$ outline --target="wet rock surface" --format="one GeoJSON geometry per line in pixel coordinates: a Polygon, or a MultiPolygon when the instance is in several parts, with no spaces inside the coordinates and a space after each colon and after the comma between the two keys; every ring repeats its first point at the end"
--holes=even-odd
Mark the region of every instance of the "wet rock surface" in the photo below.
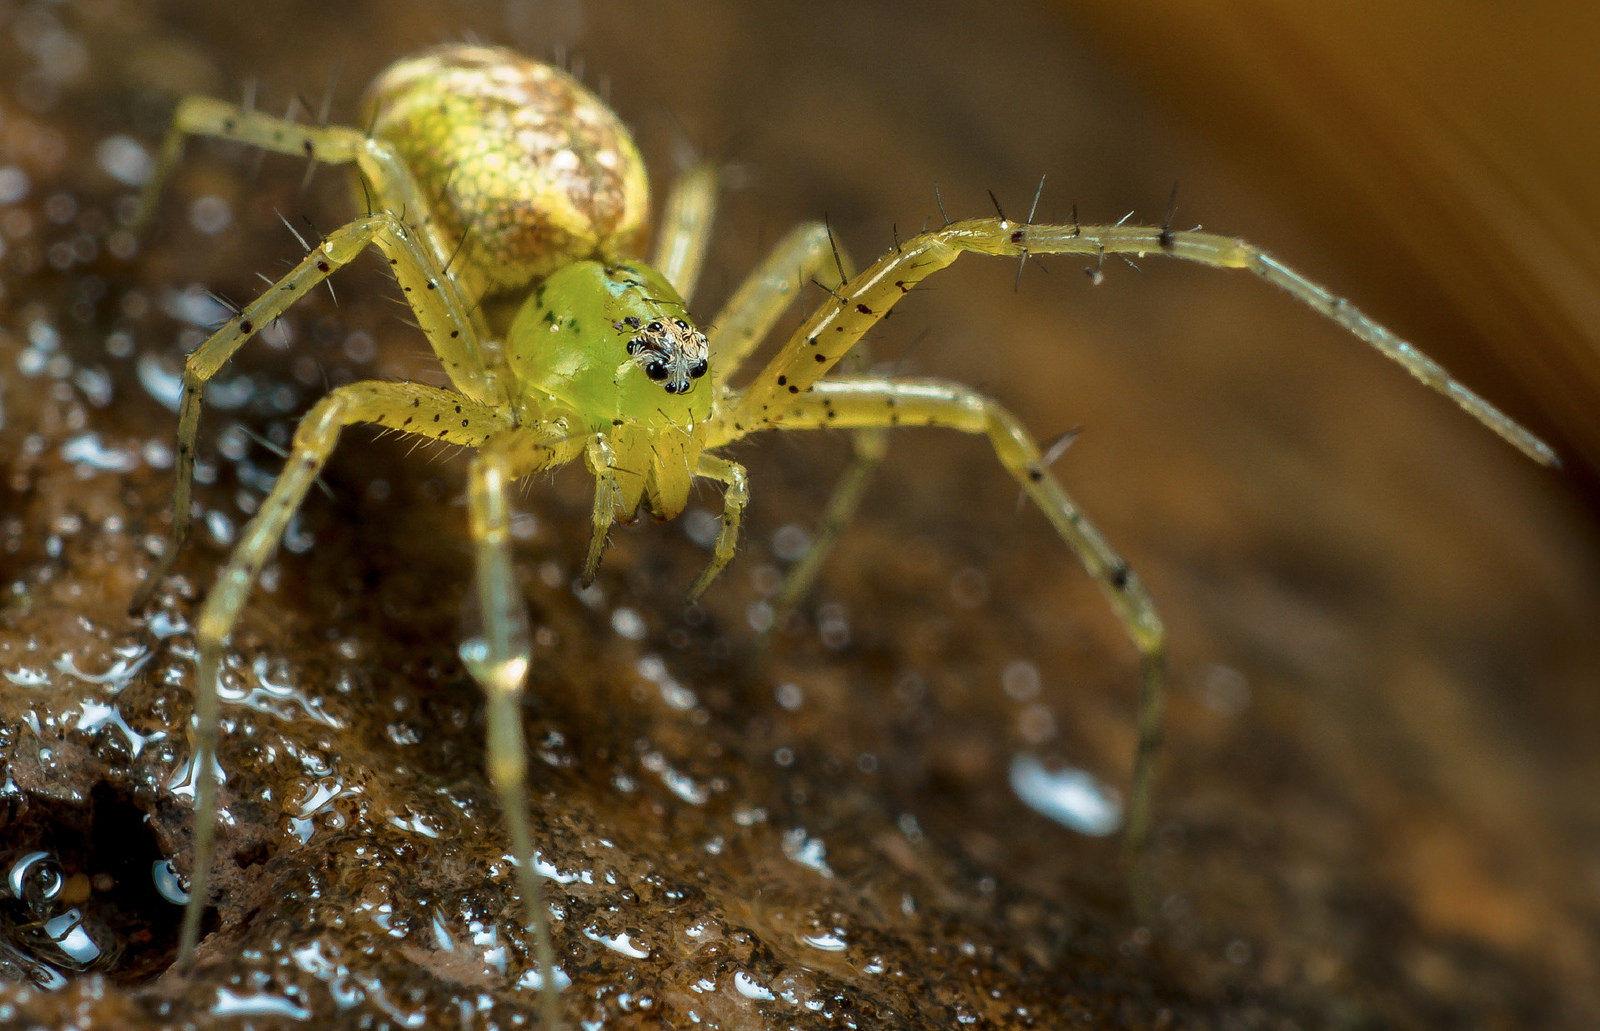
{"type": "MultiPolygon", "coordinates": [[[[1239,329],[1240,311],[1280,300],[1221,276],[1119,277],[1094,293],[1066,266],[1010,291],[1014,268],[953,273],[885,328],[886,353],[917,371],[980,382],[1046,435],[1085,425],[1059,469],[1151,583],[1174,635],[1174,696],[1146,910],[1129,901],[1113,839],[1084,837],[1023,804],[1015,777],[1060,789],[1080,768],[1122,785],[1132,750],[1133,657],[1096,593],[976,442],[908,434],[804,610],[764,635],[771,595],[843,464],[842,442],[778,437],[749,450],[754,501],[741,555],[700,607],[681,599],[706,557],[709,490],[679,524],[619,529],[596,587],[577,590],[592,481],[573,468],[519,495],[518,559],[538,638],[525,715],[534,821],[570,1021],[610,1027],[1590,1026],[1598,1015],[1596,763],[1596,536],[1585,512],[1489,437],[1353,347],[1303,359],[1333,398],[1294,406],[1242,337],[1312,335],[1316,317],[1293,309],[1239,329]],[[1169,302],[1165,336],[1203,339],[1175,356],[1136,342],[1169,302]],[[1360,398],[1362,418],[1311,422],[1360,398]],[[1416,454],[1372,464],[1397,439],[1416,454]]],[[[456,656],[469,563],[458,457],[352,431],[234,633],[224,688],[224,818],[213,908],[194,970],[170,970],[190,830],[188,744],[195,604],[272,478],[296,416],[330,385],[364,377],[438,379],[375,260],[298,305],[218,379],[204,422],[197,539],[152,615],[134,621],[125,607],[167,529],[177,370],[223,309],[205,290],[243,300],[297,254],[277,215],[327,230],[350,211],[340,176],[197,142],[166,193],[160,226],[142,241],[125,231],[136,181],[176,96],[262,82],[262,107],[316,107],[334,68],[333,119],[353,112],[356,86],[392,58],[468,30],[539,53],[569,43],[605,73],[661,178],[675,144],[730,149],[754,181],[730,195],[702,308],[713,306],[792,221],[826,213],[863,257],[934,209],[928,186],[954,174],[974,205],[998,175],[1031,179],[1066,160],[1032,135],[1008,152],[1005,118],[1046,120],[949,71],[913,79],[959,13],[934,8],[938,32],[867,11],[853,34],[900,33],[882,69],[818,8],[793,23],[646,8],[628,21],[589,7],[298,6],[225,14],[206,5],[17,3],[1,25],[0,568],[0,805],[0,1026],[516,1026],[534,1023],[538,976],[483,758],[482,702],[456,656]],[[638,56],[641,35],[677,59],[638,56]]],[[[1063,92],[1100,74],[1061,58],[1047,23],[989,28],[1053,58],[1063,92]]]]}

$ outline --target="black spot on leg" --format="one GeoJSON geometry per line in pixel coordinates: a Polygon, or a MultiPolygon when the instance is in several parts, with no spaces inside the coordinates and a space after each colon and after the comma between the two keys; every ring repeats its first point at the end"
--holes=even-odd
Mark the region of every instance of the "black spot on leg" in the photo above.
{"type": "Polygon", "coordinates": [[[248,334],[252,333],[254,328],[253,324],[250,320],[246,319],[240,322],[239,327],[239,331],[244,334],[248,334]]]}
{"type": "Polygon", "coordinates": [[[441,421],[441,414],[435,413],[432,421],[436,423],[441,421]]]}
{"type": "Polygon", "coordinates": [[[1044,470],[1035,467],[1029,469],[1027,474],[1030,481],[1036,483],[1043,481],[1045,477],[1044,470]]]}
{"type": "Polygon", "coordinates": [[[787,384],[788,380],[785,375],[779,375],[777,378],[777,383],[779,386],[783,386],[787,384]]]}
{"type": "Polygon", "coordinates": [[[1021,244],[1025,236],[1024,230],[1019,229],[1011,233],[1009,239],[1012,244],[1021,244]]]}
{"type": "Polygon", "coordinates": [[[315,148],[312,140],[307,138],[302,141],[302,148],[307,157],[315,158],[315,148]]]}
{"type": "Polygon", "coordinates": [[[796,385],[789,385],[787,389],[789,393],[794,394],[798,394],[800,388],[796,385]]]}
{"type": "Polygon", "coordinates": [[[815,361],[818,363],[823,363],[827,361],[827,356],[820,352],[814,352],[813,356],[815,361]]]}
{"type": "Polygon", "coordinates": [[[1125,563],[1120,563],[1108,572],[1108,580],[1115,590],[1122,591],[1126,589],[1131,579],[1131,571],[1125,563]]]}
{"type": "Polygon", "coordinates": [[[326,274],[327,273],[331,272],[331,265],[325,260],[321,260],[319,259],[316,264],[318,271],[326,274]]]}
{"type": "Polygon", "coordinates": [[[876,313],[870,308],[870,307],[863,303],[857,303],[855,307],[859,313],[870,316],[876,313]]]}

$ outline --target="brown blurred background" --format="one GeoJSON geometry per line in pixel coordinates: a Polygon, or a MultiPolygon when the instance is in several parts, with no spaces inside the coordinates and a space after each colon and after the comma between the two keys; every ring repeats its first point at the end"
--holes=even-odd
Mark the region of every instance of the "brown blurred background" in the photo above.
{"type": "MultiPolygon", "coordinates": [[[[579,63],[634,126],[659,182],[699,154],[725,164],[729,187],[699,308],[706,315],[794,221],[826,217],[859,260],[939,218],[935,188],[951,217],[1026,211],[1044,174],[1039,219],[1159,222],[1177,182],[1178,224],[1243,235],[1357,302],[1556,444],[1569,467],[1541,470],[1336,328],[1247,276],[1150,260],[1109,266],[1097,287],[1068,259],[1015,265],[968,259],[904,303],[874,341],[873,358],[894,371],[974,382],[1009,405],[1043,438],[1082,429],[1055,470],[1152,587],[1172,635],[1173,700],[1158,808],[1156,918],[1119,904],[1114,844],[1086,841],[1023,809],[1004,787],[1006,761],[1020,749],[1124,783],[1132,744],[1132,652],[1098,596],[978,442],[927,431],[897,437],[864,515],[847,532],[815,598],[849,612],[850,648],[822,648],[804,625],[744,684],[698,654],[754,649],[742,607],[770,585],[775,530],[815,518],[848,451],[843,442],[782,435],[736,453],[752,467],[752,509],[742,555],[706,603],[726,635],[683,652],[678,676],[725,703],[704,734],[736,757],[747,718],[830,769],[797,819],[892,837],[895,813],[912,812],[964,882],[988,879],[1027,901],[995,908],[989,934],[1006,941],[1033,906],[1084,935],[1091,956],[1030,967],[1063,1027],[1079,1011],[1146,1027],[1162,1012],[1201,1026],[1592,1027],[1599,1019],[1600,779],[1600,560],[1591,489],[1600,451],[1596,404],[1594,193],[1578,171],[1595,167],[1594,62],[1600,15],[1579,2],[1538,6],[1151,4],[421,2],[238,4],[82,2],[0,6],[14,48],[8,144],[36,183],[104,198],[124,193],[93,166],[95,141],[122,132],[153,146],[177,95],[240,96],[251,81],[264,109],[317,108],[330,87],[333,120],[353,119],[361,84],[397,55],[465,35],[579,63]],[[783,677],[803,684],[809,703],[791,722],[766,696],[783,677]],[[1083,973],[1098,962],[1137,986],[1126,1008],[1083,973]],[[1037,669],[1038,696],[1000,689],[1017,661],[1037,669]],[[908,731],[906,670],[926,686],[908,731]],[[22,146],[31,124],[58,134],[59,147],[22,146]],[[40,44],[57,19],[77,50],[40,44]],[[870,753],[879,776],[852,773],[870,753]]],[[[375,468],[397,487],[422,474],[401,445],[356,437],[311,510],[318,560],[287,567],[313,584],[302,597],[261,599],[249,618],[359,636],[395,670],[452,650],[399,619],[378,629],[333,618],[353,567],[375,594],[426,569],[446,583],[462,554],[458,510],[376,505],[363,491],[375,468]]],[[[196,284],[242,298],[296,249],[276,211],[328,228],[349,211],[338,176],[325,171],[302,193],[300,165],[196,145],[168,191],[166,223],[123,275],[150,291],[196,284]],[[237,224],[214,237],[185,224],[186,204],[203,193],[225,198],[237,224]]],[[[240,360],[286,381],[427,374],[428,362],[374,267],[341,278],[339,308],[319,295],[300,319],[362,328],[379,342],[373,361],[317,349],[309,378],[266,350],[240,360]]],[[[605,585],[669,627],[701,554],[673,528],[619,532],[605,585]]],[[[586,479],[570,474],[525,501],[554,532],[529,546],[570,565],[581,551],[586,479]]],[[[99,423],[107,439],[170,440],[171,415],[129,385],[99,423]]],[[[136,528],[160,527],[168,474],[143,468],[115,496],[136,528]]],[[[16,272],[25,242],[9,241],[6,312],[12,335],[55,281],[16,272]]],[[[175,361],[177,331],[154,314],[137,325],[139,345],[175,361]]],[[[35,399],[10,396],[5,446],[15,456],[35,399]]],[[[129,587],[95,588],[80,591],[113,623],[129,587]]],[[[202,586],[223,552],[200,544],[186,566],[202,586]]],[[[573,599],[533,591],[537,609],[559,624],[573,599]]],[[[7,514],[34,520],[50,502],[34,493],[7,514]]],[[[569,733],[608,741],[605,721],[569,733]]],[[[452,614],[421,621],[448,638],[452,614]]]]}

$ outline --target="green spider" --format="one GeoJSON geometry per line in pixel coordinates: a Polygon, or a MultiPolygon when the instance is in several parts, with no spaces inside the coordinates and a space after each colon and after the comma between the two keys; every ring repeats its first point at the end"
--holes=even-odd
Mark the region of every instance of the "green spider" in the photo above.
{"type": "MultiPolygon", "coordinates": [[[[452,388],[370,380],[334,388],[301,419],[283,473],[245,530],[199,613],[194,746],[197,785],[191,896],[180,933],[180,963],[194,956],[214,853],[217,813],[218,677],[226,643],[255,581],[346,426],[361,423],[472,448],[468,497],[481,631],[461,646],[463,660],[488,697],[488,771],[504,811],[524,904],[546,976],[555,969],[527,814],[526,757],[519,706],[531,653],[525,606],[512,570],[507,489],[520,478],[581,458],[596,479],[593,528],[584,574],[592,578],[612,524],[643,511],[664,520],[679,515],[697,476],[724,485],[724,510],[710,563],[690,590],[697,597],[732,558],[748,492],[745,471],[718,450],[763,429],[857,430],[865,454],[888,426],[940,426],[987,436],[997,456],[1108,597],[1142,659],[1138,739],[1124,841],[1135,853],[1146,836],[1164,693],[1164,628],[1143,585],[1052,476],[1036,440],[1000,405],[967,386],[937,380],[827,374],[919,282],[966,252],[1017,257],[1042,254],[1156,254],[1258,274],[1366,341],[1538,462],[1555,465],[1552,450],[1356,308],[1242,240],[1164,226],[1031,224],[995,217],[953,222],[898,244],[863,272],[850,276],[823,224],[803,224],[785,236],[702,332],[687,311],[709,239],[716,175],[704,166],[683,176],[667,199],[651,265],[632,257],[646,229],[649,195],[642,159],[617,116],[565,72],[502,49],[455,44],[400,61],[382,73],[367,92],[365,129],[299,125],[213,99],[192,96],[180,102],[140,217],[146,220],[189,135],[221,138],[355,168],[366,213],[326,236],[301,262],[188,356],[183,382],[171,540],[133,603],[144,612],[187,538],[202,388],[246,340],[371,245],[387,259],[452,388]],[[807,279],[826,280],[830,295],[742,387],[731,383],[807,279]]],[[[544,976],[544,1019],[557,1023],[556,977],[544,976]]]]}

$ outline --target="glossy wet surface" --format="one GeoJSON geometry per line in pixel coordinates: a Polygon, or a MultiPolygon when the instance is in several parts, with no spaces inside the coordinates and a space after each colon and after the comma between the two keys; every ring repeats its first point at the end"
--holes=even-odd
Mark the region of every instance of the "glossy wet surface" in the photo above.
{"type": "MultiPolygon", "coordinates": [[[[573,588],[586,539],[589,479],[574,469],[520,496],[519,562],[538,635],[525,728],[536,749],[530,786],[570,1020],[604,1027],[1589,1026],[1599,1014],[1595,770],[1596,538],[1582,511],[1492,438],[1258,285],[1215,274],[1109,274],[1099,291],[1062,262],[1011,291],[1014,268],[953,272],[886,327],[880,356],[984,385],[1046,436],[1085,425],[1057,469],[1150,581],[1174,635],[1174,685],[1149,914],[1128,904],[1107,824],[1132,751],[1133,656],[1094,591],[976,443],[908,434],[804,613],[763,638],[771,594],[841,468],[842,442],[778,438],[748,450],[754,501],[741,555],[699,609],[681,598],[708,554],[709,489],[680,523],[620,530],[595,589],[573,588]],[[1326,390],[1308,401],[1283,393],[1292,355],[1248,339],[1334,340],[1293,375],[1326,390]]],[[[961,28],[862,15],[856,33],[900,32],[883,68],[817,10],[792,24],[676,20],[666,9],[625,25],[575,5],[550,5],[536,24],[486,4],[476,25],[405,3],[337,23],[313,5],[229,16],[184,6],[18,4],[4,29],[0,177],[0,548],[6,604],[0,623],[0,976],[0,1022],[66,1026],[513,1026],[532,1022],[538,980],[483,759],[482,703],[455,655],[469,560],[459,460],[353,432],[235,633],[224,689],[226,802],[215,906],[194,972],[169,972],[189,824],[188,721],[194,603],[271,480],[295,416],[333,382],[433,375],[374,260],[309,299],[220,377],[206,415],[198,538],[154,616],[136,623],[123,610],[166,527],[177,369],[222,310],[203,291],[245,298],[298,251],[276,214],[330,229],[348,211],[337,174],[324,169],[302,194],[300,165],[196,145],[168,191],[157,233],[139,243],[118,228],[173,96],[191,89],[231,96],[253,74],[270,111],[300,92],[314,108],[336,64],[335,117],[353,110],[357,83],[397,55],[468,30],[534,51],[568,41],[609,77],[659,176],[682,137],[732,151],[753,181],[730,195],[706,292],[713,304],[794,219],[827,213],[862,257],[932,212],[931,183],[962,213],[1069,160],[1011,123],[1053,116],[1083,132],[1091,114],[944,75],[913,91],[906,76],[961,28]],[[628,32],[647,34],[673,61],[628,49],[628,32]],[[783,63],[760,49],[798,37],[783,63]],[[293,55],[271,45],[292,24],[293,55]]],[[[1129,114],[1125,96],[1084,97],[1101,72],[1061,57],[1058,26],[989,27],[1058,62],[1049,88],[1129,114]]],[[[1156,219],[1169,181],[1160,167],[1124,207],[1144,198],[1156,219]]],[[[1105,175],[1145,166],[1136,147],[1111,151],[1105,175]]]]}

